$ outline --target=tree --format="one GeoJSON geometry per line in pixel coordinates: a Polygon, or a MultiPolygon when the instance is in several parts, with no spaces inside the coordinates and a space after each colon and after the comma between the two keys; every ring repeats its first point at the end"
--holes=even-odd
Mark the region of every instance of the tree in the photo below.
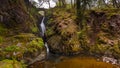
{"type": "Polygon", "coordinates": [[[78,22],[79,25],[81,29],[83,28],[82,21],[84,17],[84,13],[87,8],[89,4],[92,0],[76,0],[76,7],[77,15],[77,19],[81,22],[78,22]]]}
{"type": "Polygon", "coordinates": [[[120,8],[120,0],[112,0],[113,7],[118,8],[120,8]]]}
{"type": "Polygon", "coordinates": [[[66,7],[66,0],[58,0],[60,8],[61,7],[66,7]]]}

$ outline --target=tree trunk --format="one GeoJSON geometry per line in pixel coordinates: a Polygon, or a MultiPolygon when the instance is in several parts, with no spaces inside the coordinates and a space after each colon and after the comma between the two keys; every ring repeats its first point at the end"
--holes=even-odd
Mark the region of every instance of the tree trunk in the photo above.
{"type": "Polygon", "coordinates": [[[62,2],[62,7],[66,7],[66,3],[65,0],[61,0],[62,2]]]}

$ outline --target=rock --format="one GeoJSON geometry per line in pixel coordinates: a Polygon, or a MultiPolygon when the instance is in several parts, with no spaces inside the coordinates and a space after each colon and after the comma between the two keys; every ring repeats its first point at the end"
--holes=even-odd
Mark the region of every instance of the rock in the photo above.
{"type": "Polygon", "coordinates": [[[3,22],[3,17],[4,16],[0,15],[0,22],[3,22]]]}
{"type": "MultiPolygon", "coordinates": [[[[38,37],[33,34],[29,33],[21,33],[21,34],[10,37],[4,40],[4,43],[1,43],[2,47],[1,45],[0,48],[2,48],[0,51],[0,58],[6,58],[10,59],[13,58],[17,60],[23,60],[25,64],[26,63],[27,64],[28,63],[32,60],[36,58],[40,53],[41,55],[41,53],[44,49],[44,44],[42,38],[40,38],[38,37]]],[[[41,57],[43,57],[42,55],[41,57]]],[[[45,56],[44,57],[45,59],[45,56]]]]}
{"type": "Polygon", "coordinates": [[[38,13],[43,16],[44,16],[45,12],[44,14],[44,11],[39,11],[38,13]]]}
{"type": "MultiPolygon", "coordinates": [[[[75,21],[70,18],[67,18],[63,19],[58,17],[58,19],[52,19],[56,22],[51,22],[51,24],[53,24],[53,30],[54,32],[53,33],[55,34],[51,35],[46,35],[50,38],[48,38],[48,44],[50,45],[48,45],[50,49],[51,52],[61,54],[67,55],[71,55],[80,53],[81,49],[78,35],[77,34],[77,24],[76,26],[75,21]]],[[[48,27],[48,29],[51,28],[52,28],[52,27],[48,27]]]]}
{"type": "Polygon", "coordinates": [[[9,60],[8,59],[0,61],[0,68],[24,68],[25,66],[21,63],[15,60],[9,60]]]}
{"type": "Polygon", "coordinates": [[[117,61],[118,63],[117,59],[112,58],[104,56],[102,56],[103,63],[104,62],[114,64],[118,64],[117,61]]]}
{"type": "Polygon", "coordinates": [[[43,50],[43,52],[40,53],[42,54],[40,54],[35,58],[29,61],[28,65],[30,65],[38,61],[41,61],[45,59],[46,58],[46,54],[43,50]]]}

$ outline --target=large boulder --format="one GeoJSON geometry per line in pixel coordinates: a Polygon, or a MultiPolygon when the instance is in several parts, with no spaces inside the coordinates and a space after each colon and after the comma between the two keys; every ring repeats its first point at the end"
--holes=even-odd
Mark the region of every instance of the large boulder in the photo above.
{"type": "Polygon", "coordinates": [[[49,47],[51,52],[56,53],[64,54],[65,55],[69,55],[78,54],[80,51],[81,50],[79,41],[77,33],[78,29],[76,28],[78,28],[74,20],[71,16],[73,16],[69,13],[65,12],[62,13],[66,15],[62,16],[59,12],[57,13],[61,16],[58,16],[58,15],[54,13],[53,21],[48,24],[47,35],[49,37],[48,40],[49,47]],[[51,25],[52,25],[52,27],[48,27],[51,25]]]}
{"type": "Polygon", "coordinates": [[[29,63],[33,62],[34,58],[35,59],[39,56],[39,57],[40,59],[38,60],[42,60],[44,59],[46,55],[44,47],[44,44],[42,38],[39,38],[33,34],[29,33],[21,33],[21,34],[10,37],[8,37],[4,39],[3,40],[0,44],[0,59],[2,59],[2,60],[6,58],[11,59],[15,59],[21,61],[21,60],[25,63],[29,64],[29,63]],[[43,55],[41,56],[38,55],[43,55]]]}
{"type": "Polygon", "coordinates": [[[38,29],[36,25],[37,19],[34,19],[36,18],[32,16],[34,15],[35,17],[35,12],[37,15],[37,11],[34,10],[37,10],[32,7],[28,7],[31,5],[28,5],[28,0],[27,2],[24,0],[11,0],[13,1],[9,0],[1,0],[0,3],[1,8],[0,9],[0,24],[3,24],[6,28],[11,29],[13,30],[11,32],[17,33],[24,32],[34,32],[34,34],[36,30],[37,32],[37,28],[38,29]],[[32,9],[32,11],[30,10],[28,9],[32,9]]]}

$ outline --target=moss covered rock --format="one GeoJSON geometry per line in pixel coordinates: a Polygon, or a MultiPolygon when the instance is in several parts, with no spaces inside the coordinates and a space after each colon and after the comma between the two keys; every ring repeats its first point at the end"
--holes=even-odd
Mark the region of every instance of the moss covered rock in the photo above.
{"type": "Polygon", "coordinates": [[[73,16],[76,16],[71,14],[73,13],[69,13],[69,12],[65,10],[60,12],[58,11],[54,12],[53,15],[54,15],[52,19],[49,19],[52,21],[49,21],[48,26],[47,36],[49,37],[48,40],[49,47],[51,52],[56,53],[58,53],[68,55],[78,54],[81,50],[81,47],[80,46],[78,34],[77,35],[78,28],[76,24],[75,19],[73,16]],[[52,26],[52,27],[50,26],[51,24],[52,26]]]}
{"type": "Polygon", "coordinates": [[[12,59],[15,58],[13,59],[23,60],[27,63],[28,62],[32,59],[33,59],[39,55],[44,49],[44,45],[43,47],[44,44],[42,38],[39,38],[33,34],[27,33],[22,33],[18,35],[16,35],[8,38],[4,38],[6,39],[2,42],[1,41],[0,48],[1,48],[0,51],[0,59],[6,59],[4,58],[12,59]]]}
{"type": "Polygon", "coordinates": [[[100,10],[94,10],[90,11],[90,13],[86,16],[88,16],[87,19],[86,24],[88,25],[84,26],[85,27],[81,30],[85,32],[80,33],[80,36],[83,37],[79,39],[86,39],[81,42],[86,42],[84,41],[88,40],[88,44],[84,44],[88,46],[86,47],[83,46],[85,45],[82,46],[83,50],[87,51],[85,50],[87,49],[90,54],[95,55],[100,55],[98,56],[102,55],[101,56],[103,55],[116,58],[120,58],[119,55],[120,49],[119,45],[120,45],[119,43],[120,39],[119,40],[120,36],[120,29],[119,31],[120,25],[120,16],[119,9],[104,9],[100,10]],[[86,37],[87,35],[87,39],[86,37]]]}
{"type": "Polygon", "coordinates": [[[11,60],[5,59],[7,60],[0,61],[0,68],[26,68],[24,67],[26,66],[21,63],[15,60],[11,60]]]}

